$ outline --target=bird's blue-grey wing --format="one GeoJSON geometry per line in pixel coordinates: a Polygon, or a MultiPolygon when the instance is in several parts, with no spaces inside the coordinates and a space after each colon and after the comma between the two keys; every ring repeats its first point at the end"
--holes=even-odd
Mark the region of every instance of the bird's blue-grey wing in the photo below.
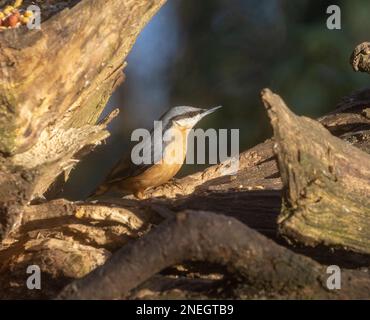
{"type": "Polygon", "coordinates": [[[132,155],[131,153],[127,155],[118,162],[113,168],[103,183],[103,184],[113,184],[114,182],[121,181],[130,177],[134,177],[140,175],[153,165],[153,163],[157,163],[161,160],[162,154],[160,151],[162,142],[161,139],[154,139],[153,135],[151,135],[151,139],[143,144],[143,148],[150,148],[150,152],[151,156],[149,163],[143,163],[135,164],[132,159],[132,155]],[[158,152],[154,152],[155,148],[158,152]]]}

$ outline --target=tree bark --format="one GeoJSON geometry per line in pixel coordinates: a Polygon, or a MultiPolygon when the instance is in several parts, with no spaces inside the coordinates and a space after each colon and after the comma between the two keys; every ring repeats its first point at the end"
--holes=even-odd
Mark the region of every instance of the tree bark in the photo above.
{"type": "Polygon", "coordinates": [[[370,278],[366,272],[360,272],[346,271],[342,272],[345,289],[339,293],[327,289],[325,276],[327,269],[310,259],[295,254],[260,235],[234,219],[199,211],[197,212],[180,212],[173,218],[161,224],[156,230],[139,240],[129,244],[120,250],[102,267],[97,269],[84,278],[73,283],[66,287],[58,297],[62,299],[105,299],[124,298],[130,290],[134,288],[153,275],[167,267],[186,260],[199,260],[224,265],[236,278],[238,285],[234,289],[241,298],[257,298],[263,291],[263,297],[277,298],[282,296],[292,298],[368,298],[370,287],[370,278]],[[248,288],[248,284],[253,284],[253,288],[248,288]]]}
{"type": "Polygon", "coordinates": [[[71,170],[79,161],[80,157],[109,136],[106,126],[117,113],[117,109],[99,124],[95,124],[113,90],[123,79],[124,61],[140,31],[165,1],[161,0],[150,1],[146,0],[83,0],[74,2],[74,7],[60,11],[42,23],[41,30],[15,29],[0,33],[1,50],[0,89],[0,152],[3,156],[0,162],[0,208],[2,224],[0,230],[0,238],[4,238],[11,228],[19,207],[43,195],[54,181],[62,174],[66,181],[71,170]]]}
{"type": "Polygon", "coordinates": [[[283,208],[278,220],[281,232],[306,244],[317,244],[321,243],[336,246],[366,254],[370,254],[370,155],[333,136],[322,125],[308,118],[295,116],[287,107],[280,97],[274,94],[269,90],[263,90],[262,99],[270,116],[276,142],[275,151],[278,157],[280,172],[285,186],[283,208]]]}

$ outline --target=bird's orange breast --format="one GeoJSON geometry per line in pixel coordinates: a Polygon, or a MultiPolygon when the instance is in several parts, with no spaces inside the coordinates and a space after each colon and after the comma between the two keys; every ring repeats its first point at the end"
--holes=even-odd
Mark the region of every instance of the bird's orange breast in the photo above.
{"type": "Polygon", "coordinates": [[[181,168],[182,164],[169,164],[163,163],[154,165],[141,174],[137,176],[126,179],[125,186],[130,186],[134,189],[146,189],[152,187],[158,186],[166,182],[176,175],[181,168]]]}
{"type": "Polygon", "coordinates": [[[174,136],[174,138],[167,146],[163,153],[163,157],[161,162],[154,164],[142,173],[134,177],[129,177],[123,181],[122,186],[129,191],[144,190],[148,188],[158,186],[165,183],[176,175],[181,168],[186,157],[187,141],[187,131],[181,128],[177,128],[177,132],[174,136]]]}

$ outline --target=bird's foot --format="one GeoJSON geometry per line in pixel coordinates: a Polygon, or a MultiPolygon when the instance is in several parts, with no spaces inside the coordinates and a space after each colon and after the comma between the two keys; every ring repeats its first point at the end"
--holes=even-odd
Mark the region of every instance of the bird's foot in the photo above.
{"type": "Polygon", "coordinates": [[[165,185],[167,185],[176,186],[178,189],[183,190],[183,186],[178,182],[179,180],[175,178],[171,178],[165,185]]]}
{"type": "Polygon", "coordinates": [[[135,193],[134,191],[134,195],[137,199],[141,200],[144,200],[146,198],[145,191],[136,191],[135,193]]]}

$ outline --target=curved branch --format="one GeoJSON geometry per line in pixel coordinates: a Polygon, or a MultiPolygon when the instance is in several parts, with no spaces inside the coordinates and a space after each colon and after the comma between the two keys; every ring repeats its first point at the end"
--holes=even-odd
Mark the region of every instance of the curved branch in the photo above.
{"type": "Polygon", "coordinates": [[[346,272],[343,276],[346,290],[336,295],[325,289],[325,282],[326,272],[324,267],[310,259],[293,253],[262,236],[234,219],[205,212],[181,212],[173,219],[166,221],[153,231],[137,241],[130,243],[121,249],[103,266],[98,268],[85,277],[70,284],[59,294],[58,298],[65,299],[108,299],[124,297],[134,288],[149,278],[165,268],[185,260],[200,260],[224,265],[246,286],[251,285],[255,291],[270,294],[277,292],[287,296],[322,297],[365,297],[370,287],[370,277],[365,273],[358,273],[356,277],[350,272],[352,279],[346,272]],[[359,279],[363,282],[358,283],[359,279]]]}

